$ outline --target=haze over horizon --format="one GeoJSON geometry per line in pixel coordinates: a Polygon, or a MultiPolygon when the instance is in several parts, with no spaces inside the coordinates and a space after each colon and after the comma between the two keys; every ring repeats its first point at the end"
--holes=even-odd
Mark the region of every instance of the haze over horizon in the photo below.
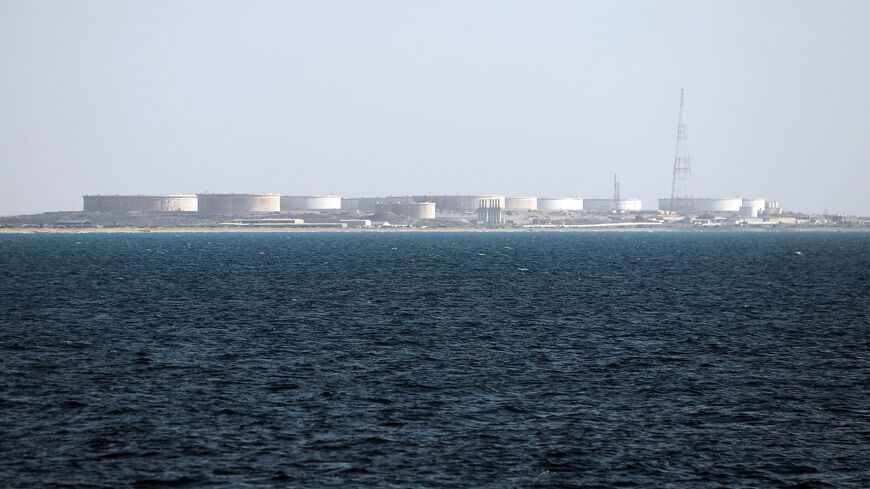
{"type": "Polygon", "coordinates": [[[611,197],[613,173],[619,174],[623,197],[642,197],[645,208],[656,208],[656,198],[669,196],[681,88],[685,88],[694,195],[761,197],[779,200],[785,209],[870,215],[867,183],[870,179],[870,3],[854,1],[413,2],[76,1],[0,1],[0,215],[81,209],[81,194],[248,192],[358,196],[483,193],[515,195],[611,197]]]}

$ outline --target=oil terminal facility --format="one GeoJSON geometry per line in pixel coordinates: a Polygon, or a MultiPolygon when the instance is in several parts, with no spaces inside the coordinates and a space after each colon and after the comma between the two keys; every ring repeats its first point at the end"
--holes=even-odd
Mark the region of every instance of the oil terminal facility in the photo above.
{"type": "Polygon", "coordinates": [[[490,229],[669,228],[824,226],[868,226],[868,220],[852,216],[813,216],[782,210],[778,201],[761,198],[728,197],[724,198],[659,198],[656,209],[645,209],[640,198],[621,198],[618,180],[614,179],[614,195],[609,198],[510,196],[498,194],[442,195],[415,195],[347,198],[337,195],[283,195],[276,193],[211,193],[159,195],[86,195],[82,196],[83,210],[0,218],[0,228],[16,227],[111,228],[203,228],[277,230],[292,229],[355,230],[360,229],[490,229]]]}
{"type": "Polygon", "coordinates": [[[199,209],[197,195],[83,195],[83,212],[195,212],[199,209]]]}
{"type": "Polygon", "coordinates": [[[620,197],[617,181],[612,198],[586,198],[571,196],[510,196],[498,194],[440,195],[415,195],[347,198],[336,195],[283,195],[276,193],[211,193],[160,195],[83,195],[83,211],[48,214],[37,220],[6,222],[0,221],[0,226],[14,226],[16,222],[36,226],[73,227],[213,227],[239,229],[332,229],[397,228],[438,229],[491,228],[575,228],[596,227],[721,226],[799,224],[808,222],[807,218],[782,212],[778,202],[759,198],[722,198],[658,199],[658,210],[645,210],[641,199],[620,197]]]}
{"type": "Polygon", "coordinates": [[[512,196],[500,194],[442,195],[410,195],[343,197],[339,195],[283,195],[276,193],[199,193],[163,195],[83,195],[83,212],[70,211],[0,219],[0,227],[126,227],[209,227],[282,229],[300,228],[350,229],[369,228],[521,228],[698,227],[765,227],[829,225],[867,226],[867,219],[842,215],[813,216],[781,209],[778,201],[754,197],[693,197],[691,183],[691,164],[685,118],[685,97],[681,90],[676,150],[672,170],[671,196],[658,199],[656,210],[645,209],[641,198],[623,197],[619,180],[614,174],[612,195],[608,197],[586,198],[578,196],[512,196]]]}

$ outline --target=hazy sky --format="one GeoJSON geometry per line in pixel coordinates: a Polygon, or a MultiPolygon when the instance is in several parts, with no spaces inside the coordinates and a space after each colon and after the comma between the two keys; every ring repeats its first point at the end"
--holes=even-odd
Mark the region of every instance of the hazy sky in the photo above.
{"type": "Polygon", "coordinates": [[[756,196],[779,199],[786,209],[870,214],[870,2],[864,1],[477,1],[76,1],[0,0],[0,215],[80,208],[83,193],[278,192],[288,194],[340,194],[345,196],[429,193],[498,193],[512,195],[611,197],[613,173],[619,173],[623,196],[640,196],[648,209],[670,193],[680,87],[686,88],[694,196],[756,196]]]}

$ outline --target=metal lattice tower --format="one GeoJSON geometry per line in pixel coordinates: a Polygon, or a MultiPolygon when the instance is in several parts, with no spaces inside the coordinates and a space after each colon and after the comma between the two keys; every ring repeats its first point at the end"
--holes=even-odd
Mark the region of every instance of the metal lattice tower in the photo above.
{"type": "Polygon", "coordinates": [[[621,207],[620,184],[616,174],[614,174],[614,180],[613,203],[613,211],[619,212],[621,207]]]}
{"type": "Polygon", "coordinates": [[[672,190],[671,194],[670,207],[670,211],[692,211],[692,195],[690,183],[691,171],[691,163],[688,148],[688,138],[685,119],[684,120],[685,105],[684,92],[681,88],[680,109],[675,156],[673,170],[672,190]]]}

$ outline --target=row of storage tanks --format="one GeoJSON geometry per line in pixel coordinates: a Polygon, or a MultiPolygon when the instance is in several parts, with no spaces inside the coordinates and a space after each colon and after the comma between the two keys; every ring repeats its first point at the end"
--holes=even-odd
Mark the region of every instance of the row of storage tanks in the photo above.
{"type": "Polygon", "coordinates": [[[749,198],[734,197],[726,198],[658,199],[659,210],[689,213],[719,212],[726,213],[737,213],[742,217],[757,217],[763,214],[777,214],[781,212],[778,201],[768,200],[761,198],[749,198]]]}
{"type": "MultiPolygon", "coordinates": [[[[597,212],[642,210],[642,201],[636,198],[622,199],[586,199],[575,197],[558,198],[508,197],[501,195],[427,195],[392,197],[343,198],[339,196],[284,196],[277,194],[205,194],[179,195],[83,195],[84,212],[192,212],[230,214],[300,210],[336,210],[381,213],[388,212],[417,219],[434,219],[436,211],[457,212],[475,211],[480,208],[496,206],[506,210],[543,211],[588,211],[597,212]]],[[[658,199],[659,210],[692,213],[717,212],[737,213],[743,217],[757,217],[763,214],[776,214],[780,212],[778,202],[759,198],[734,198],[658,199]]]]}
{"type": "Polygon", "coordinates": [[[341,196],[283,196],[275,194],[191,194],[188,195],[83,195],[83,208],[85,212],[195,212],[225,214],[260,212],[278,212],[284,210],[341,210],[341,196]]]}
{"type": "Polygon", "coordinates": [[[374,197],[350,198],[342,200],[342,210],[348,211],[377,212],[384,203],[394,203],[391,205],[418,203],[434,204],[432,211],[437,207],[440,211],[457,212],[475,211],[482,207],[492,207],[493,203],[497,206],[507,210],[546,211],[579,211],[583,210],[608,212],[614,209],[624,211],[641,211],[643,202],[639,199],[621,199],[617,201],[613,199],[585,199],[576,197],[558,198],[518,197],[508,197],[501,195],[419,195],[417,196],[391,197],[374,197]]]}
{"type": "Polygon", "coordinates": [[[507,210],[570,211],[610,211],[615,209],[622,211],[640,211],[642,207],[641,199],[587,199],[572,197],[562,198],[508,197],[501,195],[435,195],[388,197],[343,198],[339,196],[284,196],[277,194],[191,194],[183,195],[83,195],[83,207],[85,212],[196,212],[230,214],[256,212],[274,212],[294,210],[336,210],[370,212],[388,212],[419,219],[434,219],[436,210],[452,212],[475,211],[481,207],[495,205],[507,210]]]}

